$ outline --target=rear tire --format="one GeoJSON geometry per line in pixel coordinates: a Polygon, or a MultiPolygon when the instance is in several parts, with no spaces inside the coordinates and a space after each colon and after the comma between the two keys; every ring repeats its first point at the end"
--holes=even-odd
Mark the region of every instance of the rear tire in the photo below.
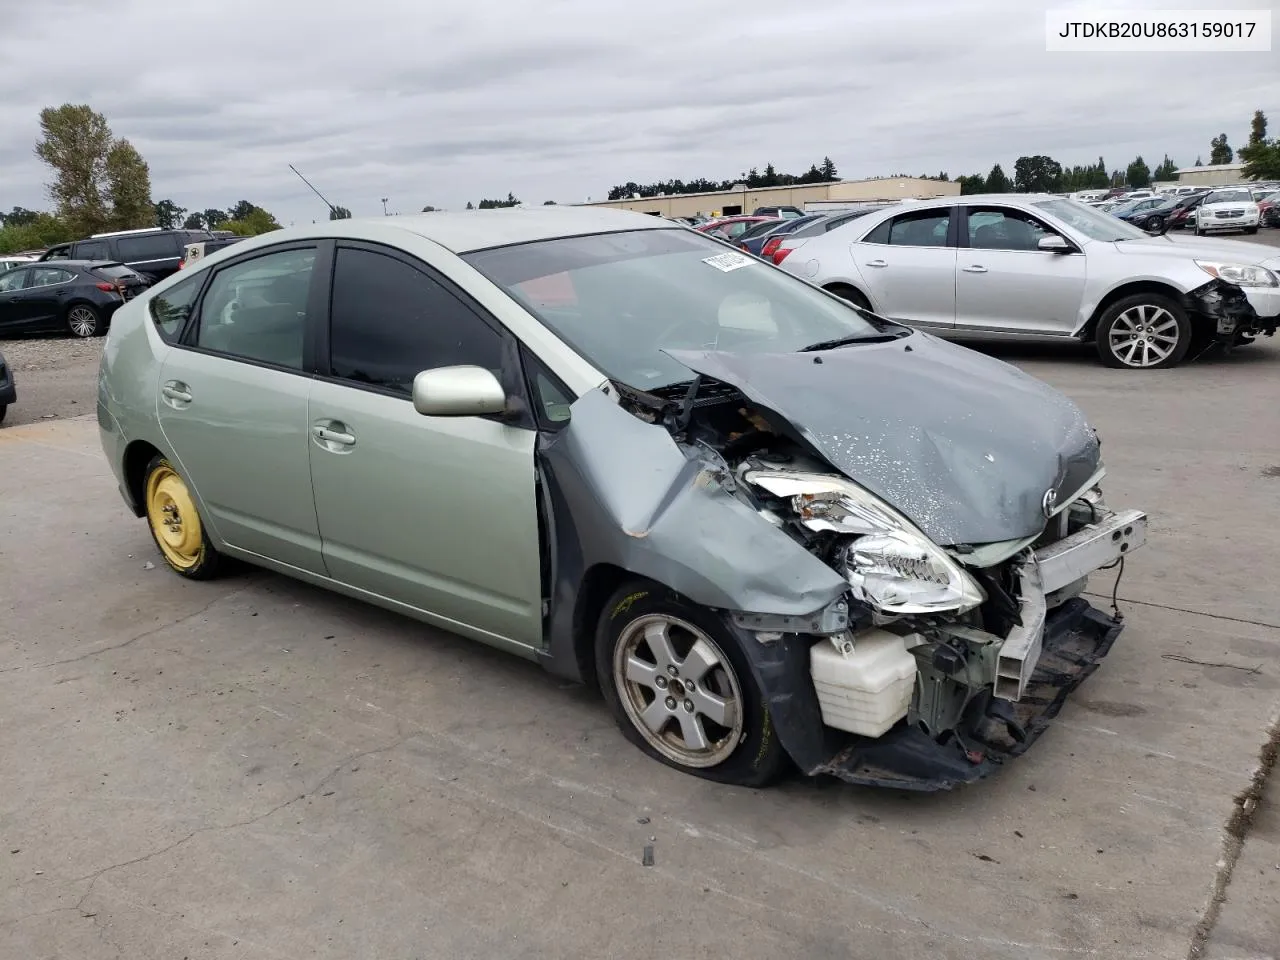
{"type": "Polygon", "coordinates": [[[1152,232],[1159,231],[1164,225],[1164,218],[1160,216],[1152,216],[1146,222],[1145,229],[1152,232]]]}
{"type": "Polygon", "coordinates": [[[4,423],[3,422],[7,413],[7,408],[8,404],[0,404],[0,423],[4,423]]]}
{"type": "Polygon", "coordinates": [[[144,477],[144,509],[150,532],[165,562],[172,571],[187,579],[198,580],[214,579],[224,571],[225,559],[211,543],[189,487],[173,465],[164,456],[155,456],[148,465],[144,477]]]}
{"type": "Polygon", "coordinates": [[[1099,319],[1096,335],[1096,347],[1103,363],[1114,368],[1153,370],[1173,367],[1183,360],[1191,346],[1193,332],[1190,321],[1182,307],[1170,297],[1153,293],[1141,293],[1120,300],[1108,307],[1099,319]]]}
{"type": "Polygon", "coordinates": [[[743,786],[762,786],[776,779],[787,765],[787,755],[778,741],[766,703],[739,643],[716,614],[651,581],[634,580],[620,587],[606,602],[597,628],[595,646],[596,671],[601,691],[624,736],[651,757],[678,770],[715,781],[743,786]]]}
{"type": "Polygon", "coordinates": [[[103,323],[97,310],[89,304],[75,304],[69,308],[65,321],[67,329],[71,336],[80,339],[85,339],[100,335],[103,330],[103,323]]]}

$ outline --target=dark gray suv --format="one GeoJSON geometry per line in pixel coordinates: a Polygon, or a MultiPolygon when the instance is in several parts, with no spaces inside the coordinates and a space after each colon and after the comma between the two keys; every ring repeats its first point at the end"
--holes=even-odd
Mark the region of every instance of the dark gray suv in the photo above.
{"type": "Polygon", "coordinates": [[[86,260],[111,261],[124,264],[154,283],[178,271],[187,244],[214,239],[208,231],[201,230],[146,228],[146,229],[97,234],[85,239],[52,247],[41,256],[41,261],[58,260],[86,260]]]}

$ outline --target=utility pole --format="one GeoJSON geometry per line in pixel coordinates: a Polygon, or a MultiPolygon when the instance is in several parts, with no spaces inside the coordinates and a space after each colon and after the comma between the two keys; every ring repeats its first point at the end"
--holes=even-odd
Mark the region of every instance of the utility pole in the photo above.
{"type": "Polygon", "coordinates": [[[388,215],[386,206],[389,198],[381,198],[381,202],[383,207],[384,216],[388,215]]]}

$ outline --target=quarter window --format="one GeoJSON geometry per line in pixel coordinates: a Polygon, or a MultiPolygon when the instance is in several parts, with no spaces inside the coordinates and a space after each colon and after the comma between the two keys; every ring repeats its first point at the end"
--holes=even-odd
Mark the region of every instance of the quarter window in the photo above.
{"type": "Polygon", "coordinates": [[[411,396],[414,377],[423,370],[461,364],[482,366],[499,375],[502,365],[502,336],[484,322],[457,297],[424,272],[396,258],[365,250],[342,248],[337,251],[334,273],[330,333],[331,375],[386,390],[406,397],[411,396]]]}
{"type": "Polygon", "coordinates": [[[185,279],[150,300],[149,306],[153,321],[165,339],[172,340],[179,335],[190,315],[204,277],[197,275],[185,279]]]}
{"type": "Polygon", "coordinates": [[[236,264],[218,271],[213,278],[202,301],[196,346],[233,356],[298,370],[302,369],[304,337],[311,280],[316,253],[313,248],[277,252],[236,264]]]}
{"type": "Polygon", "coordinates": [[[1052,233],[1039,221],[1027,213],[1007,208],[971,208],[969,212],[967,233],[969,246],[975,249],[1022,251],[1037,251],[1039,241],[1052,233]]]}

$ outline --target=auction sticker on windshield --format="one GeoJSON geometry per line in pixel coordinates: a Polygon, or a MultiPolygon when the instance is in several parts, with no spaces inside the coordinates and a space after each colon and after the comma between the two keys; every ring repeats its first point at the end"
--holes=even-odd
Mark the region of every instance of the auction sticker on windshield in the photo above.
{"type": "Polygon", "coordinates": [[[733,252],[728,252],[703,259],[702,261],[726,273],[748,265],[752,262],[752,258],[733,252]]]}

